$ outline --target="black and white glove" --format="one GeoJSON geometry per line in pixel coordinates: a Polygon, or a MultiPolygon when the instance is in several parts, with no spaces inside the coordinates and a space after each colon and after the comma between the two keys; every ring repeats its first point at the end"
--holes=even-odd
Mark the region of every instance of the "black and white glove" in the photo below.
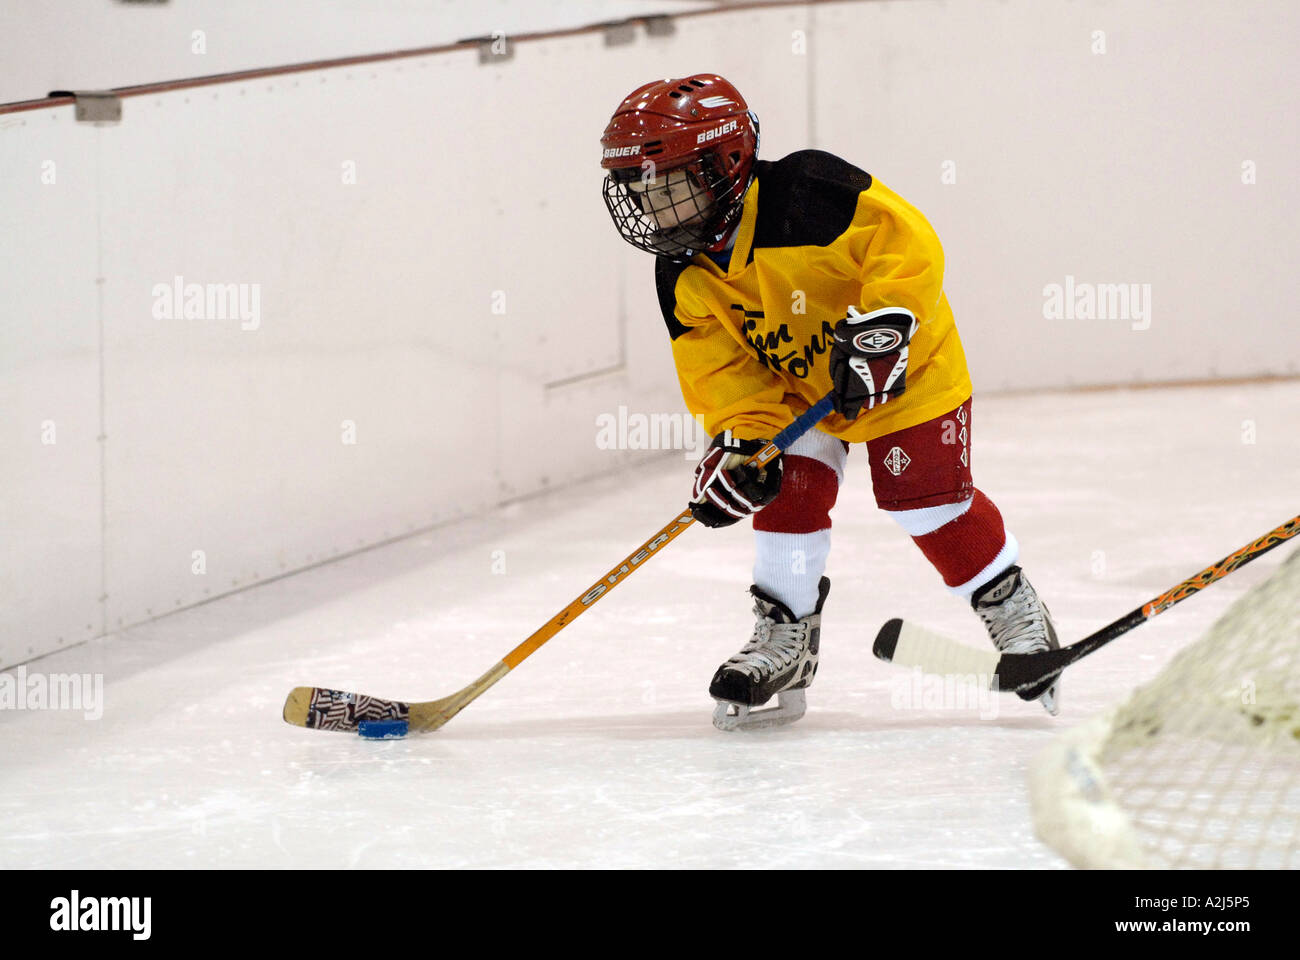
{"type": "Polygon", "coordinates": [[[765,447],[771,441],[734,439],[730,430],[716,435],[696,467],[689,509],[696,520],[709,527],[726,527],[754,513],[772,501],[779,493],[783,469],[780,454],[762,466],[744,465],[744,461],[765,447]]]}
{"type": "Polygon", "coordinates": [[[904,393],[909,341],[918,328],[918,320],[908,309],[890,306],[863,315],[850,305],[847,317],[839,322],[834,329],[829,365],[833,388],[833,400],[836,411],[849,420],[855,419],[865,405],[868,410],[904,393]]]}

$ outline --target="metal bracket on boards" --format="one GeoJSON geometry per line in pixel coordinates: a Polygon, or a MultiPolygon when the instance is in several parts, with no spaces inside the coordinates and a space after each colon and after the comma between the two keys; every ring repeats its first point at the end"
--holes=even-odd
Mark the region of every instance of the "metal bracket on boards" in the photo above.
{"type": "Polygon", "coordinates": [[[121,97],[110,91],[50,91],[49,97],[73,97],[75,101],[75,118],[77,122],[101,124],[121,123],[122,113],[121,97]]]}
{"type": "Polygon", "coordinates": [[[675,24],[672,17],[667,15],[653,15],[644,18],[645,29],[648,36],[657,37],[670,36],[676,33],[675,24]]]}
{"type": "Polygon", "coordinates": [[[610,22],[602,25],[603,40],[604,46],[609,47],[619,46],[634,43],[636,38],[636,22],[632,20],[624,20],[622,21],[610,22]]]}

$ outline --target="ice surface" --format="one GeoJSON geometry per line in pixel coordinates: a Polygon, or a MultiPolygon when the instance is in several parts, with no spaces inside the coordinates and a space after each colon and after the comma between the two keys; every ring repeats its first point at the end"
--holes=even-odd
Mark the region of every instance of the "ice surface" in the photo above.
{"type": "MultiPolygon", "coordinates": [[[[750,537],[747,530],[690,530],[438,733],[382,742],[290,727],[278,715],[289,688],[312,683],[416,700],[445,696],[474,679],[667,520],[683,502],[691,467],[679,454],[284,579],[26,665],[29,671],[104,673],[106,709],[98,721],[67,712],[0,711],[0,867],[1062,867],[1063,862],[1033,837],[1024,782],[1027,761],[1053,734],[1122,698],[1282,560],[1280,549],[1070,669],[1063,683],[1061,719],[1009,697],[983,719],[977,705],[905,708],[909,676],[870,657],[871,638],[884,618],[903,615],[977,643],[987,643],[975,615],[948,594],[913,544],[873,504],[863,448],[854,448],[836,512],[821,665],[805,719],[787,728],[747,735],[716,732],[706,689],[713,670],[748,636],[750,537]]],[[[1069,641],[1091,631],[1298,512],[1300,382],[976,398],[973,455],[976,483],[995,500],[1023,545],[1022,562],[1069,641]]]]}

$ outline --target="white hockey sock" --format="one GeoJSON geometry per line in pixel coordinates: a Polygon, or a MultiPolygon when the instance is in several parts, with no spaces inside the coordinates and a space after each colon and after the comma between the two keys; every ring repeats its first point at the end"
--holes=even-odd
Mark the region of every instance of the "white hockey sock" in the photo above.
{"type": "Polygon", "coordinates": [[[825,568],[830,547],[830,528],[810,533],[783,533],[755,531],[756,550],[753,583],[766,593],[786,605],[797,618],[813,613],[818,599],[818,585],[825,568]]]}

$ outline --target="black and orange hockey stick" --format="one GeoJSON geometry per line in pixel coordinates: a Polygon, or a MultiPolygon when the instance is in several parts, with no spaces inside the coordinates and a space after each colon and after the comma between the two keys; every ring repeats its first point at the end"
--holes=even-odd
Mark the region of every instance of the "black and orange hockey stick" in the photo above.
{"type": "MultiPolygon", "coordinates": [[[[502,659],[480,678],[452,695],[438,700],[407,703],[325,688],[298,687],[291,691],[284,706],[283,717],[288,723],[309,728],[361,733],[368,738],[387,739],[402,737],[407,733],[437,730],[561,630],[622,582],[695,521],[689,510],[684,510],[502,659]]],[[[767,463],[832,411],[832,396],[828,394],[781,432],[767,445],[745,462],[760,465],[767,463]]]]}
{"type": "Polygon", "coordinates": [[[1015,692],[1025,699],[1036,699],[1065,668],[1283,543],[1300,534],[1300,516],[1296,516],[1094,633],[1066,647],[1030,654],[1009,654],[972,648],[899,619],[891,619],[879,630],[872,651],[880,659],[934,674],[957,674],[991,679],[991,687],[1004,692],[1015,692]]]}

